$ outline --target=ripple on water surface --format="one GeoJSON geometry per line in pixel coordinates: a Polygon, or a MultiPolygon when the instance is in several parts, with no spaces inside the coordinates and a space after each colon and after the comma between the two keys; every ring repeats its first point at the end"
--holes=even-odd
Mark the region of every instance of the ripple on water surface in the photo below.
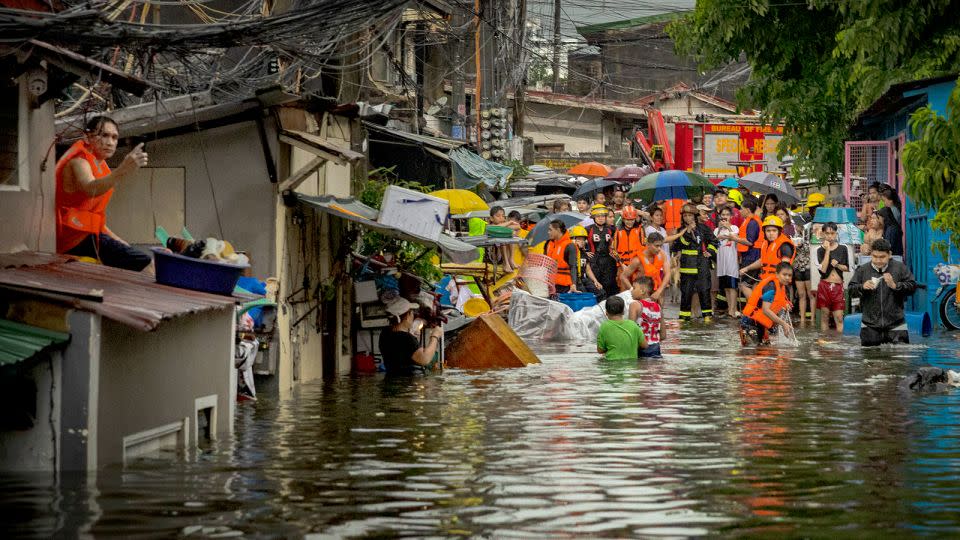
{"type": "Polygon", "coordinates": [[[542,538],[551,536],[672,537],[727,533],[790,535],[960,534],[960,392],[903,398],[894,390],[899,379],[916,365],[933,364],[960,369],[958,334],[940,334],[920,344],[863,351],[855,340],[800,330],[801,346],[790,350],[741,350],[731,326],[670,325],[663,361],[600,362],[591,345],[542,345],[542,364],[523,369],[485,372],[448,371],[441,375],[401,382],[370,376],[304,384],[286,401],[263,397],[258,404],[239,406],[235,436],[187,459],[146,461],[101,473],[95,486],[66,475],[58,488],[50,488],[40,476],[25,474],[1,479],[9,534],[48,537],[57,532],[88,530],[97,536],[270,537],[334,538],[373,535],[542,538]]]}

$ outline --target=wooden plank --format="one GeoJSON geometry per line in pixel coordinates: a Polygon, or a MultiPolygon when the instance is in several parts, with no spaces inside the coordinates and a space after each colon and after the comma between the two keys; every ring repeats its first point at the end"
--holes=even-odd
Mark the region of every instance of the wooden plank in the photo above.
{"type": "Polygon", "coordinates": [[[296,146],[313,153],[324,157],[341,165],[361,160],[365,158],[364,154],[345,148],[340,147],[324,138],[310,133],[300,131],[288,130],[284,130],[280,135],[280,141],[296,146]]]}
{"type": "Polygon", "coordinates": [[[323,157],[318,156],[309,162],[290,176],[282,181],[278,186],[278,192],[282,193],[286,191],[291,191],[295,189],[321,166],[328,160],[323,157]]]}
{"type": "Polygon", "coordinates": [[[302,139],[282,134],[280,137],[281,142],[286,143],[312,153],[329,161],[332,161],[340,165],[346,165],[347,161],[336,155],[319,148],[311,143],[302,139]]]}

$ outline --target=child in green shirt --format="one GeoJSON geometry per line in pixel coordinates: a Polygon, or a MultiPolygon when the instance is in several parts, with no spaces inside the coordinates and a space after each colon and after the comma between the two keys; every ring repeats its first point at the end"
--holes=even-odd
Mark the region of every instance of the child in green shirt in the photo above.
{"type": "Polygon", "coordinates": [[[618,296],[612,296],[607,299],[605,304],[608,320],[603,322],[600,327],[597,339],[597,349],[599,353],[604,354],[606,359],[611,360],[635,359],[639,358],[639,351],[647,346],[646,339],[640,327],[633,320],[624,320],[623,315],[625,307],[624,300],[618,296]]]}

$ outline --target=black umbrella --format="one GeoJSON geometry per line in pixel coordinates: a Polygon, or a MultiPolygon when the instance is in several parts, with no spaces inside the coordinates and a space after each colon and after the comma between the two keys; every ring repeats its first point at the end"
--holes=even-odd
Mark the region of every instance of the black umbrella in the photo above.
{"type": "Polygon", "coordinates": [[[594,194],[611,186],[617,186],[621,183],[615,181],[603,179],[593,179],[585,181],[574,193],[572,197],[575,201],[582,196],[586,196],[592,199],[594,194]]]}
{"type": "Polygon", "coordinates": [[[562,213],[548,215],[541,219],[528,235],[527,239],[530,245],[536,245],[548,239],[548,230],[550,222],[556,219],[561,220],[568,228],[580,223],[589,217],[586,215],[574,212],[560,212],[562,213]]]}
{"type": "Polygon", "coordinates": [[[794,204],[800,202],[800,197],[792,185],[787,181],[774,174],[760,171],[748,174],[738,180],[740,186],[761,194],[771,194],[776,195],[779,200],[788,204],[794,204]]]}

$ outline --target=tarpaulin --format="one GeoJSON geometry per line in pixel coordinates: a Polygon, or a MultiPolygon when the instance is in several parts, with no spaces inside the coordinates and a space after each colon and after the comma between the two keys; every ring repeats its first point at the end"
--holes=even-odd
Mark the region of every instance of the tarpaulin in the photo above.
{"type": "Polygon", "coordinates": [[[513,171],[511,167],[484,159],[477,154],[462,148],[449,150],[448,155],[451,161],[452,171],[454,182],[454,187],[461,189],[470,189],[482,182],[493,189],[506,183],[513,171]]]}

